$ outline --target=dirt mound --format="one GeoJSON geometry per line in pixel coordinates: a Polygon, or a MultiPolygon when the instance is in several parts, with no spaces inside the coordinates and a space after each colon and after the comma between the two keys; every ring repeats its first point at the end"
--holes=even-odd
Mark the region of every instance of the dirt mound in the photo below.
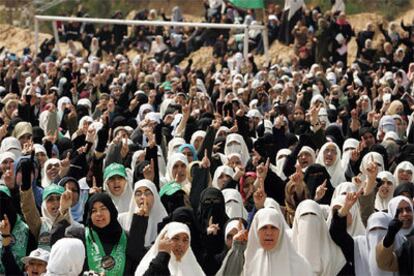
{"type": "MultiPolygon", "coordinates": [[[[0,26],[0,47],[5,47],[18,55],[22,54],[24,48],[29,47],[33,53],[34,49],[34,33],[29,30],[18,28],[10,25],[2,24],[0,26]]],[[[39,35],[39,45],[43,41],[52,37],[52,35],[41,33],[39,35]]]]}

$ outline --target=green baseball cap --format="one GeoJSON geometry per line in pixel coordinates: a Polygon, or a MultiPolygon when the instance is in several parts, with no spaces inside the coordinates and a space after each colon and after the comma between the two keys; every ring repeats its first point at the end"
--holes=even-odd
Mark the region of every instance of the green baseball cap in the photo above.
{"type": "Polygon", "coordinates": [[[105,168],[104,173],[104,181],[108,180],[111,177],[117,175],[122,177],[126,179],[127,177],[126,171],[124,166],[118,163],[113,163],[111,164],[105,168]]]}
{"type": "Polygon", "coordinates": [[[170,91],[172,88],[171,82],[170,81],[167,81],[163,82],[160,86],[162,89],[163,87],[165,91],[170,91]]]}
{"type": "Polygon", "coordinates": [[[64,187],[54,184],[52,184],[43,189],[42,200],[43,201],[49,196],[52,194],[56,194],[61,195],[63,194],[65,190],[64,187]]]}
{"type": "Polygon", "coordinates": [[[161,198],[163,195],[167,195],[169,196],[174,194],[178,191],[182,190],[182,189],[181,185],[176,182],[172,182],[165,184],[160,190],[159,194],[161,198]]]}
{"type": "Polygon", "coordinates": [[[8,187],[4,185],[0,185],[0,192],[2,192],[6,194],[7,196],[11,197],[11,193],[8,187]]]}

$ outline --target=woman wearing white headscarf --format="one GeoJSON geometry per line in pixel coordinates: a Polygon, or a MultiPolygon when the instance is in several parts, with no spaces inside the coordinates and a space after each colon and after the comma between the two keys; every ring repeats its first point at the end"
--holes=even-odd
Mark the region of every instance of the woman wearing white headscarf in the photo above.
{"type": "Polygon", "coordinates": [[[132,184],[132,177],[128,175],[124,166],[117,163],[113,163],[105,168],[104,173],[104,184],[103,182],[104,189],[109,195],[111,198],[119,213],[128,212],[129,210],[131,198],[133,199],[132,184]]]}
{"type": "Polygon", "coordinates": [[[198,263],[190,246],[191,235],[188,226],[182,223],[176,222],[171,222],[165,226],[158,236],[154,244],[141,261],[135,272],[135,276],[139,276],[147,274],[152,275],[169,275],[186,276],[190,275],[201,276],[205,274],[198,263]],[[165,243],[169,241],[171,243],[170,247],[166,248],[165,243]],[[157,266],[153,265],[157,262],[157,266]]]}
{"type": "Polygon", "coordinates": [[[184,154],[180,153],[173,153],[168,159],[165,177],[162,180],[162,186],[166,184],[174,181],[181,185],[183,190],[189,195],[191,190],[191,183],[189,180],[188,175],[187,168],[189,164],[187,158],[184,154]]]}
{"type": "Polygon", "coordinates": [[[43,188],[45,188],[51,184],[53,183],[53,181],[59,177],[59,172],[61,168],[61,161],[56,158],[52,158],[47,160],[44,164],[42,171],[42,177],[41,184],[43,188]]]}
{"type": "Polygon", "coordinates": [[[130,211],[119,214],[118,220],[125,231],[129,231],[132,221],[133,215],[137,212],[138,208],[144,206],[144,197],[147,202],[149,214],[147,228],[145,236],[145,246],[150,246],[155,240],[157,236],[157,228],[159,223],[168,215],[164,207],[161,202],[160,198],[154,183],[148,180],[144,179],[135,183],[133,194],[135,195],[131,198],[129,210],[130,211]]]}
{"type": "Polygon", "coordinates": [[[56,276],[60,275],[71,276],[76,276],[80,275],[83,269],[85,258],[85,247],[80,239],[72,238],[62,238],[55,243],[52,247],[48,263],[47,268],[46,276],[56,276]]]}
{"type": "MultiPolygon", "coordinates": [[[[388,208],[388,212],[392,218],[396,218],[397,212],[400,209],[399,216],[403,215],[401,209],[407,209],[412,211],[408,211],[404,210],[404,212],[411,213],[411,219],[413,215],[413,205],[411,200],[405,196],[396,196],[389,201],[388,208]]],[[[414,228],[414,225],[412,219],[411,220],[404,220],[403,223],[402,227],[399,232],[405,236],[410,235],[414,228]]]]}
{"type": "Polygon", "coordinates": [[[254,218],[249,231],[247,247],[244,255],[245,259],[242,275],[284,275],[288,276],[301,275],[312,275],[312,269],[308,262],[299,254],[296,251],[292,243],[285,233],[285,225],[283,221],[283,216],[278,213],[273,209],[267,208],[263,208],[258,211],[254,218]]]}
{"type": "Polygon", "coordinates": [[[145,115],[149,112],[153,112],[154,110],[153,106],[150,104],[142,104],[139,109],[139,111],[137,115],[136,120],[138,124],[145,119],[145,115]]]}
{"type": "Polygon", "coordinates": [[[403,161],[398,165],[394,171],[395,185],[397,186],[403,183],[410,182],[414,182],[414,167],[412,163],[408,161],[403,161]]]}
{"type": "Polygon", "coordinates": [[[245,166],[250,157],[249,151],[247,146],[243,138],[240,134],[232,133],[227,136],[226,139],[224,150],[224,155],[227,156],[233,153],[235,153],[240,154],[241,158],[242,165],[245,166]]]}
{"type": "MultiPolygon", "coordinates": [[[[354,204],[350,210],[349,211],[349,216],[350,214],[349,220],[349,222],[347,218],[347,231],[350,236],[354,237],[360,235],[364,235],[365,231],[365,228],[362,221],[360,212],[358,206],[354,204]]],[[[338,195],[334,200],[333,198],[330,206],[331,208],[327,221],[327,225],[331,225],[333,219],[333,215],[334,209],[338,209],[343,207],[345,205],[346,201],[346,196],[348,195],[338,195]]]]}
{"type": "MultiPolygon", "coordinates": [[[[354,245],[355,273],[356,275],[379,276],[388,276],[397,275],[397,273],[384,271],[379,268],[376,258],[376,247],[382,240],[386,234],[389,224],[392,219],[389,214],[382,212],[376,212],[369,217],[367,225],[366,234],[358,237],[354,238],[354,245]]],[[[396,242],[396,248],[400,248],[400,247],[405,239],[402,235],[397,235],[396,242]]]]}
{"type": "Polygon", "coordinates": [[[368,175],[368,171],[367,170],[369,166],[370,162],[374,161],[373,162],[378,166],[378,172],[384,171],[384,160],[382,155],[376,152],[370,152],[366,154],[362,159],[360,167],[360,171],[362,174],[362,179],[360,180],[365,180],[366,176],[368,175]]]}
{"type": "Polygon", "coordinates": [[[235,189],[229,188],[222,190],[222,195],[223,193],[225,203],[226,213],[229,218],[229,219],[236,218],[240,218],[247,219],[248,214],[246,210],[243,205],[243,201],[241,196],[239,192],[235,189]]]}
{"type": "Polygon", "coordinates": [[[341,160],[342,166],[345,170],[348,167],[349,161],[351,157],[352,151],[353,150],[357,148],[359,144],[359,141],[353,138],[349,138],[345,140],[345,141],[342,148],[342,156],[341,160]]]}
{"type": "Polygon", "coordinates": [[[292,231],[292,242],[298,253],[305,257],[312,267],[314,275],[337,275],[342,269],[346,262],[345,258],[340,248],[335,244],[330,235],[323,214],[321,207],[314,200],[305,200],[300,203],[297,208],[295,214],[292,231]]]}
{"type": "Polygon", "coordinates": [[[331,142],[326,142],[321,148],[316,159],[316,163],[325,166],[328,172],[331,177],[331,183],[334,188],[341,183],[346,181],[345,176],[345,171],[341,163],[341,153],[339,147],[335,143],[331,142]]]}
{"type": "Polygon", "coordinates": [[[212,182],[212,186],[220,190],[222,190],[225,184],[234,176],[234,172],[232,168],[230,166],[226,165],[221,165],[223,166],[220,166],[215,170],[212,182]]]}
{"type": "Polygon", "coordinates": [[[375,209],[379,211],[387,211],[389,201],[393,198],[393,194],[396,186],[394,176],[389,172],[387,171],[383,171],[378,173],[377,178],[379,178],[381,182],[381,186],[379,186],[378,192],[377,192],[375,200],[375,209]]]}
{"type": "Polygon", "coordinates": [[[206,131],[201,130],[197,130],[199,131],[194,132],[191,137],[190,142],[190,144],[192,144],[196,150],[199,150],[201,146],[206,135],[206,131]]]}
{"type": "Polygon", "coordinates": [[[289,149],[281,149],[277,152],[276,159],[276,165],[274,169],[274,171],[273,168],[275,166],[271,165],[272,170],[284,181],[287,179],[287,178],[284,172],[283,173],[284,166],[286,162],[287,157],[291,154],[291,150],[289,149]]]}

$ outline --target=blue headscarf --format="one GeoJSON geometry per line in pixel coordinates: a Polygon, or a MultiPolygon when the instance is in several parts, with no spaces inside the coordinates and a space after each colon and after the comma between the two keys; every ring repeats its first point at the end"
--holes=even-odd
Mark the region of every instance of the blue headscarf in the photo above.
{"type": "Polygon", "coordinates": [[[193,161],[197,161],[198,160],[197,153],[193,145],[191,144],[183,144],[178,148],[178,152],[182,153],[185,148],[191,149],[190,150],[192,153],[193,157],[193,161]]]}

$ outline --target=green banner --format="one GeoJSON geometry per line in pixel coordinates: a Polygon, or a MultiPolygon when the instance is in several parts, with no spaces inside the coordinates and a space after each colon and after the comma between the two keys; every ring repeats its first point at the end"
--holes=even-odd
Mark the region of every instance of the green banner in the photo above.
{"type": "Polygon", "coordinates": [[[229,0],[230,4],[231,3],[235,6],[240,8],[253,9],[259,9],[264,8],[264,1],[262,0],[229,0]]]}

